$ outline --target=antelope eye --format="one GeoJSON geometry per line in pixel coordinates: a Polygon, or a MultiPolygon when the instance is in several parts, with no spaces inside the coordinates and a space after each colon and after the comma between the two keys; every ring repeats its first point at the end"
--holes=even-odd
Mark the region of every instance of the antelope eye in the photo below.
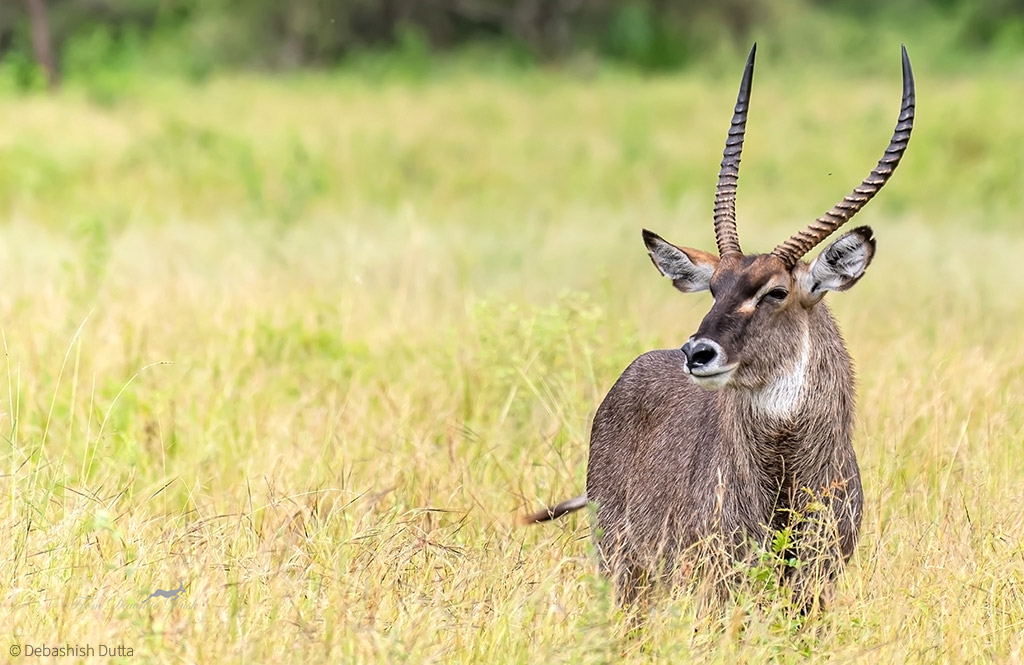
{"type": "Polygon", "coordinates": [[[788,290],[781,287],[777,287],[765,294],[764,299],[779,301],[784,300],[788,295],[788,290]]]}

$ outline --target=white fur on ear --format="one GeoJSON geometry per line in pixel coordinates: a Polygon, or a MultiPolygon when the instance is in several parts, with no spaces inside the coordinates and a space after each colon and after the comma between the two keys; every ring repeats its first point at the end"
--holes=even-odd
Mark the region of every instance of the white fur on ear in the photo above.
{"type": "Polygon", "coordinates": [[[644,229],[643,236],[649,255],[656,268],[665,276],[670,278],[677,289],[684,292],[696,292],[709,289],[712,276],[717,265],[717,258],[698,250],[680,248],[666,241],[656,234],[644,229]]]}
{"type": "Polygon", "coordinates": [[[864,274],[873,257],[875,250],[875,241],[871,227],[859,227],[845,234],[822,251],[811,265],[807,273],[807,288],[812,295],[823,294],[827,291],[844,291],[853,286],[864,274]]]}

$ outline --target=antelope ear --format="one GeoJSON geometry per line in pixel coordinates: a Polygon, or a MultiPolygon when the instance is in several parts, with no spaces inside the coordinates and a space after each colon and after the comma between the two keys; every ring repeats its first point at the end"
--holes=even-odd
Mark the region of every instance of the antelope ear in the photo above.
{"type": "Polygon", "coordinates": [[[643,238],[652,262],[662,275],[670,278],[677,289],[683,292],[697,292],[709,289],[711,278],[718,264],[718,258],[700,250],[678,247],[666,241],[656,234],[644,229],[643,238]]]}
{"type": "Polygon", "coordinates": [[[845,291],[854,285],[864,274],[874,255],[876,245],[871,228],[866,226],[857,228],[845,234],[823,250],[810,266],[806,273],[806,289],[812,298],[820,299],[826,291],[845,291]]]}

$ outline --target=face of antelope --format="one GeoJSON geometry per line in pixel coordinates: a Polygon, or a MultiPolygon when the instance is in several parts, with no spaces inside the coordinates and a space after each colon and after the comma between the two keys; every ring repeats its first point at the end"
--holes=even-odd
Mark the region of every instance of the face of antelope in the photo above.
{"type": "Polygon", "coordinates": [[[735,216],[735,197],[753,73],[756,45],[747,61],[722,162],[715,202],[715,228],[719,257],[697,249],[676,246],[645,229],[642,235],[653,264],[682,292],[710,291],[715,303],[683,347],[687,371],[697,384],[713,390],[732,385],[756,390],[776,381],[788,372],[800,372],[808,363],[810,316],[827,291],[845,291],[863,276],[874,255],[875,243],[870,227],[858,227],[835,240],[810,263],[801,260],[809,251],[845,223],[877,193],[893,173],[909,142],[915,110],[914,80],[905,47],[902,52],[903,98],[895,132],[881,160],[862,183],[822,216],[766,254],[745,255],[740,248],[735,216]]]}
{"type": "Polygon", "coordinates": [[[810,313],[828,291],[843,291],[855,284],[865,272],[874,254],[875,242],[870,228],[860,227],[844,235],[830,245],[810,264],[800,261],[792,268],[774,254],[732,255],[723,259],[696,249],[677,247],[651,232],[644,231],[644,239],[653,263],[682,292],[710,291],[715,302],[697,330],[682,347],[686,360],[686,369],[696,383],[708,389],[719,389],[731,383],[750,389],[760,388],[807,360],[810,313]]]}

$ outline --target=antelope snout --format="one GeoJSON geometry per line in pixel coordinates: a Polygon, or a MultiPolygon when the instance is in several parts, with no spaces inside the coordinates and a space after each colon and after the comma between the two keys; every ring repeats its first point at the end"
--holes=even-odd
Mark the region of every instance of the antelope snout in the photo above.
{"type": "Polygon", "coordinates": [[[712,340],[705,338],[692,338],[683,345],[681,350],[686,359],[687,367],[691,374],[697,377],[715,375],[728,370],[726,354],[720,345],[712,340]]]}

